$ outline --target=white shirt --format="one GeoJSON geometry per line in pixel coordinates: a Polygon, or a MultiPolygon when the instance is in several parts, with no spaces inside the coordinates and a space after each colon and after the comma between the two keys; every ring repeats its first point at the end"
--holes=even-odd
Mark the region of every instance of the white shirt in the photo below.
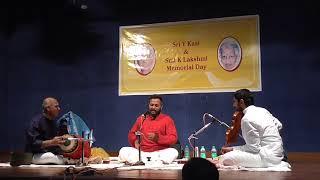
{"type": "Polygon", "coordinates": [[[242,135],[246,144],[242,146],[235,146],[234,149],[251,153],[255,154],[259,153],[263,162],[267,164],[276,164],[280,163],[283,158],[283,144],[282,139],[278,131],[282,128],[281,122],[276,118],[267,110],[263,108],[252,105],[243,110],[244,115],[241,121],[241,127],[242,135]]]}

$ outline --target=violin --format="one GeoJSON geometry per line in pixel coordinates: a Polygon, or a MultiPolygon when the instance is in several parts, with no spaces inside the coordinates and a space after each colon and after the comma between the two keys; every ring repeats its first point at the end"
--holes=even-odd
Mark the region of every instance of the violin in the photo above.
{"type": "Polygon", "coordinates": [[[226,134],[226,146],[227,146],[233,143],[236,143],[238,138],[241,127],[241,120],[244,115],[242,111],[235,111],[232,117],[232,125],[227,129],[226,134]]]}

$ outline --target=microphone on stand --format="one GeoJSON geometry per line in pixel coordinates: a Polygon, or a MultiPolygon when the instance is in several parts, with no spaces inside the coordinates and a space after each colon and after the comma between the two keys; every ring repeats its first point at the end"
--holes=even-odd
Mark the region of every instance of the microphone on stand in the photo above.
{"type": "Polygon", "coordinates": [[[198,140],[197,135],[201,133],[206,129],[212,124],[215,122],[217,122],[221,125],[225,126],[225,127],[229,128],[230,126],[223,122],[218,119],[212,115],[208,113],[204,113],[203,116],[203,120],[204,126],[190,135],[188,138],[189,143],[195,150],[195,141],[197,138],[198,140]],[[206,116],[210,117],[212,120],[208,123],[206,123],[206,116]],[[193,143],[191,143],[191,140],[193,140],[193,143]]]}
{"type": "Polygon", "coordinates": [[[224,122],[222,121],[221,121],[212,115],[208,113],[205,113],[204,116],[206,116],[206,115],[210,117],[211,119],[212,117],[212,122],[216,121],[217,123],[218,121],[219,125],[222,125],[226,127],[226,128],[230,128],[230,126],[224,122]]]}
{"type": "Polygon", "coordinates": [[[211,125],[214,121],[212,121],[208,123],[203,126],[203,127],[196,131],[191,135],[190,135],[189,139],[194,138],[199,134],[202,132],[211,125]]]}
{"type": "Polygon", "coordinates": [[[135,132],[136,137],[137,136],[139,136],[143,133],[141,133],[142,126],[147,117],[147,115],[151,114],[149,113],[151,112],[147,111],[141,115],[142,119],[141,124],[140,122],[139,130],[135,132]]]}
{"type": "Polygon", "coordinates": [[[142,117],[143,118],[138,131],[135,132],[136,137],[137,135],[139,147],[138,146],[139,158],[138,162],[137,162],[132,165],[145,165],[145,164],[141,159],[141,137],[142,133],[141,132],[142,126],[147,117],[147,115],[151,114],[149,113],[151,112],[147,111],[141,115],[142,117]]]}
{"type": "Polygon", "coordinates": [[[139,136],[143,133],[141,133],[142,126],[144,122],[147,117],[147,115],[151,114],[149,113],[151,112],[147,111],[141,115],[142,120],[139,127],[139,130],[135,132],[136,137],[137,136],[139,136]]]}
{"type": "MultiPolygon", "coordinates": [[[[219,123],[219,125],[223,126],[228,129],[229,127],[230,129],[230,126],[224,122],[222,121],[221,121],[212,115],[208,113],[205,113],[204,116],[206,115],[213,119],[212,122],[215,121],[219,123]]],[[[238,136],[243,139],[243,137],[240,133],[238,136]]]]}
{"type": "Polygon", "coordinates": [[[147,117],[149,114],[150,116],[150,111],[149,110],[147,111],[141,115],[143,119],[143,122],[147,117]]]}
{"type": "Polygon", "coordinates": [[[212,118],[215,118],[210,114],[206,113],[203,115],[204,125],[204,126],[190,135],[188,138],[189,143],[192,148],[193,148],[194,152],[194,153],[193,157],[197,157],[195,156],[196,154],[196,141],[194,140],[198,139],[197,136],[197,135],[201,133],[206,129],[212,124],[214,123],[214,120],[213,120],[208,123],[205,122],[205,116],[207,115],[212,118]],[[193,143],[191,143],[191,140],[193,140],[193,143]]]}

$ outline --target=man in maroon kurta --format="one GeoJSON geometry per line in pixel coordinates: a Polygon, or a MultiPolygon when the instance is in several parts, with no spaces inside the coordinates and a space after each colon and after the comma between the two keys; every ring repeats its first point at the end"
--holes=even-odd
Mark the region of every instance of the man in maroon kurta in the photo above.
{"type": "Polygon", "coordinates": [[[139,143],[137,134],[141,134],[141,143],[140,143],[142,154],[141,152],[142,161],[147,161],[147,157],[151,157],[151,160],[160,160],[168,164],[178,157],[178,150],[169,147],[176,143],[178,138],[177,133],[174,122],[171,117],[162,113],[161,112],[163,105],[162,97],[154,95],[149,98],[148,111],[144,114],[138,117],[135,123],[129,132],[128,137],[129,142],[132,147],[124,147],[120,149],[119,153],[119,157],[121,161],[126,161],[131,163],[135,163],[139,160],[138,153],[139,143]]]}

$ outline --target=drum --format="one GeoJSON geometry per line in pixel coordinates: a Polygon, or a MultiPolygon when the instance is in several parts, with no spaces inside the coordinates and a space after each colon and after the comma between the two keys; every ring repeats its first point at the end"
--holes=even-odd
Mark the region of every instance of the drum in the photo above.
{"type": "Polygon", "coordinates": [[[90,141],[74,135],[67,134],[62,136],[65,138],[66,138],[66,140],[64,144],[59,146],[63,152],[63,156],[67,158],[78,159],[80,159],[82,156],[82,145],[84,145],[84,157],[90,157],[91,153],[90,141]]]}

